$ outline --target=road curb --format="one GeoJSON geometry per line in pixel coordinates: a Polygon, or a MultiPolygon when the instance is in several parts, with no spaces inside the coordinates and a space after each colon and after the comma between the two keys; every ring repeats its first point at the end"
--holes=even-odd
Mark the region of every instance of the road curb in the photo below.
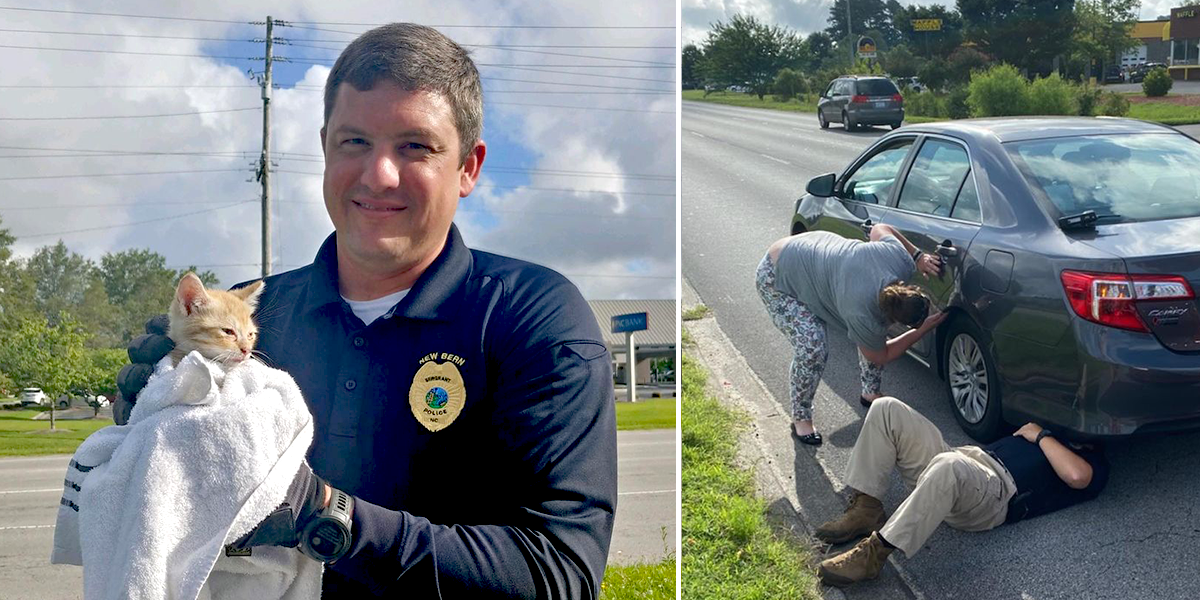
{"type": "MultiPolygon", "coordinates": [[[[688,351],[710,374],[709,387],[714,396],[723,404],[750,415],[750,428],[742,435],[739,451],[747,462],[754,467],[760,491],[769,496],[768,501],[777,498],[785,499],[796,516],[804,536],[810,538],[815,527],[813,515],[801,502],[793,481],[795,477],[785,472],[770,449],[774,438],[790,438],[786,428],[791,425],[779,403],[722,330],[712,315],[682,324],[692,337],[692,344],[688,351]]],[[[917,589],[911,577],[892,555],[888,560],[897,575],[897,588],[890,595],[876,597],[903,597],[926,600],[926,596],[917,589]]],[[[839,496],[846,486],[828,467],[818,453],[811,452],[812,463],[829,484],[828,493],[839,496]]],[[[686,309],[698,302],[698,296],[685,280],[682,306],[686,309]]],[[[839,588],[822,586],[824,598],[832,600],[846,600],[846,594],[839,588]]]]}

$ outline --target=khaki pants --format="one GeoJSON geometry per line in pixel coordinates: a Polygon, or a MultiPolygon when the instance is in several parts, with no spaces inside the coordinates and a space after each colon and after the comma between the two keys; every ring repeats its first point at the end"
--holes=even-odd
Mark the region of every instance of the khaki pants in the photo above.
{"type": "Polygon", "coordinates": [[[914,489],[879,532],[883,537],[911,557],[917,553],[939,524],[944,521],[954,528],[967,531],[984,531],[1003,524],[1007,513],[1007,502],[1017,490],[1012,478],[1004,467],[979,447],[971,446],[949,448],[935,425],[916,411],[895,398],[882,397],[872,403],[851,455],[846,483],[854,489],[877,498],[882,498],[888,488],[891,470],[898,467],[905,484],[914,489]]]}

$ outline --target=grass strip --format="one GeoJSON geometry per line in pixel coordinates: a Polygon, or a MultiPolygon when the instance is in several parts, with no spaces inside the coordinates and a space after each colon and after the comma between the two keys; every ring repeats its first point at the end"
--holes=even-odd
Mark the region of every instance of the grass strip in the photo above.
{"type": "Polygon", "coordinates": [[[803,600],[821,598],[813,566],[811,550],[776,536],[765,519],[766,501],[756,496],[753,473],[736,465],[738,432],[745,427],[745,417],[725,408],[705,392],[707,373],[685,353],[682,368],[682,542],[680,555],[682,563],[682,597],[692,599],[740,599],[783,598],[803,600]]]}
{"type": "Polygon", "coordinates": [[[653,564],[611,565],[607,567],[601,587],[600,600],[674,600],[676,596],[675,578],[676,562],[674,558],[668,558],[662,562],[653,564]]]}
{"type": "Polygon", "coordinates": [[[633,403],[627,402],[616,402],[616,414],[618,430],[634,430],[676,428],[676,398],[659,398],[638,401],[633,403]]]}
{"type": "Polygon", "coordinates": [[[0,410],[0,456],[22,456],[56,454],[72,454],[83,440],[92,433],[113,423],[112,419],[104,418],[77,420],[68,420],[56,419],[56,432],[50,433],[50,420],[32,420],[42,410],[0,410]]]}
{"type": "Polygon", "coordinates": [[[1161,123],[1169,125],[1178,125],[1200,123],[1200,106],[1190,105],[1183,105],[1166,102],[1138,102],[1131,103],[1128,117],[1161,123]]]}
{"type": "Polygon", "coordinates": [[[681,312],[681,319],[684,321],[690,321],[705,318],[711,314],[711,310],[704,304],[698,304],[681,312]]]}

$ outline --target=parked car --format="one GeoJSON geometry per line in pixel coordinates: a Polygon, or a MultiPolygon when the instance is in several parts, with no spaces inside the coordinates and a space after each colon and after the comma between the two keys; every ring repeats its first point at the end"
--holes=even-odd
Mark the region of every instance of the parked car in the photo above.
{"type": "Polygon", "coordinates": [[[919,93],[927,90],[927,87],[916,77],[908,77],[904,78],[899,78],[893,81],[901,88],[908,88],[915,92],[919,93]]]}
{"type": "Polygon", "coordinates": [[[881,125],[889,125],[894,129],[901,127],[904,118],[903,99],[896,85],[889,78],[878,76],[861,76],[851,75],[838,78],[831,82],[818,101],[818,120],[821,128],[826,130],[831,122],[840,122],[847,131],[858,129],[862,126],[881,125]]]}
{"type": "Polygon", "coordinates": [[[942,277],[913,279],[950,318],[911,348],[909,354],[939,374],[958,423],[976,440],[990,440],[1007,431],[1004,424],[1034,421],[1071,437],[1090,438],[1200,428],[1200,310],[1195,293],[1200,282],[1200,143],[1168,127],[1127,119],[1063,117],[964,120],[912,126],[879,138],[839,176],[831,173],[813,179],[795,206],[790,231],[830,230],[846,237],[865,239],[874,223],[889,223],[923,251],[941,255],[945,269],[942,277]]]}
{"type": "Polygon", "coordinates": [[[1152,70],[1156,68],[1168,68],[1164,63],[1143,63],[1132,68],[1129,73],[1129,81],[1133,83],[1139,83],[1144,81],[1146,75],[1152,70]]]}
{"type": "Polygon", "coordinates": [[[20,401],[22,406],[31,405],[42,405],[48,403],[48,399],[45,393],[40,388],[32,387],[22,389],[20,396],[20,401]]]}
{"type": "Polygon", "coordinates": [[[1114,83],[1125,83],[1125,73],[1119,65],[1111,65],[1105,68],[1103,79],[1103,83],[1107,84],[1114,83]]]}

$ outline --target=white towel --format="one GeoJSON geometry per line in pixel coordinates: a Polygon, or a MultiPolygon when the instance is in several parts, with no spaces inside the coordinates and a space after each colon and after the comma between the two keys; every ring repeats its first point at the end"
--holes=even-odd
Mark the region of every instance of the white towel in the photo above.
{"type": "Polygon", "coordinates": [[[109,426],[89,436],[79,447],[67,471],[65,492],[57,521],[51,562],[83,565],[85,599],[201,600],[239,598],[296,600],[319,597],[323,565],[292,548],[255,546],[250,557],[224,557],[224,546],[248,532],[282,502],[312,440],[312,420],[298,388],[290,375],[252,360],[226,371],[193,351],[174,368],[169,357],[160,362],[140,395],[126,426],[109,426]]]}

